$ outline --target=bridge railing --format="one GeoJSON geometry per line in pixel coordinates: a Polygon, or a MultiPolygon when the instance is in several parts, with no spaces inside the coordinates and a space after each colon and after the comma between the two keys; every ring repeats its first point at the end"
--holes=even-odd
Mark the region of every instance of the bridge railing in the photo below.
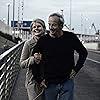
{"type": "Polygon", "coordinates": [[[19,62],[22,49],[24,42],[21,43],[16,45],[2,54],[0,56],[0,100],[10,100],[11,93],[14,86],[14,84],[18,75],[18,73],[20,69],[20,67],[19,62]]]}

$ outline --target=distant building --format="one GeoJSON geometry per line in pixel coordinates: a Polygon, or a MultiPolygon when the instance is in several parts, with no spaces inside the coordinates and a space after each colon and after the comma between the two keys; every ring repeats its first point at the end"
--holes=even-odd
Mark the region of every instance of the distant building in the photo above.
{"type": "Polygon", "coordinates": [[[14,21],[14,25],[13,22],[13,21],[11,21],[11,27],[14,28],[15,32],[14,30],[13,33],[15,36],[16,37],[20,37],[24,40],[30,39],[31,35],[30,30],[30,25],[32,21],[24,21],[22,22],[14,21]]]}

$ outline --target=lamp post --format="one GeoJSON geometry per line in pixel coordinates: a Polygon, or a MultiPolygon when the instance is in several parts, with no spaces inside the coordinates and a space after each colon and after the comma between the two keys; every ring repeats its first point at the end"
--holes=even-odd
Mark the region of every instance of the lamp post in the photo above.
{"type": "Polygon", "coordinates": [[[72,14],[72,0],[70,0],[70,29],[71,31],[71,26],[72,14]]]}
{"type": "Polygon", "coordinates": [[[10,3],[7,4],[8,10],[8,15],[7,24],[9,27],[9,17],[10,7],[10,3]]]}
{"type": "Polygon", "coordinates": [[[84,29],[85,30],[84,33],[87,34],[87,24],[88,18],[85,18],[84,29]]]}
{"type": "Polygon", "coordinates": [[[6,22],[6,18],[2,18],[2,20],[5,24],[6,22]]]}
{"type": "Polygon", "coordinates": [[[64,17],[63,11],[65,10],[61,9],[61,15],[64,17]]]}
{"type": "Polygon", "coordinates": [[[83,30],[83,15],[81,13],[81,35],[80,38],[82,42],[82,38],[83,30]]]}
{"type": "Polygon", "coordinates": [[[91,29],[93,28],[89,27],[89,34],[91,34],[91,29]]]}
{"type": "Polygon", "coordinates": [[[15,36],[15,34],[14,23],[15,11],[15,0],[13,0],[13,30],[15,36]]]}

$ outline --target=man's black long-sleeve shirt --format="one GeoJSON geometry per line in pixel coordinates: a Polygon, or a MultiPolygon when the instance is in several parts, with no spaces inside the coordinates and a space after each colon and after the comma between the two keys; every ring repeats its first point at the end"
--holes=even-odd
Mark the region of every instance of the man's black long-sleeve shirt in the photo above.
{"type": "Polygon", "coordinates": [[[33,53],[38,52],[40,52],[42,54],[42,58],[44,62],[44,77],[48,83],[59,83],[63,82],[69,78],[70,76],[70,74],[73,68],[77,73],[80,69],[81,69],[86,59],[87,55],[87,51],[86,49],[74,33],[65,31],[63,31],[64,33],[61,37],[57,38],[52,38],[49,34],[45,34],[47,35],[41,37],[34,48],[33,53]],[[76,50],[78,54],[79,52],[79,58],[76,65],[75,66],[74,57],[74,51],[76,50]]]}

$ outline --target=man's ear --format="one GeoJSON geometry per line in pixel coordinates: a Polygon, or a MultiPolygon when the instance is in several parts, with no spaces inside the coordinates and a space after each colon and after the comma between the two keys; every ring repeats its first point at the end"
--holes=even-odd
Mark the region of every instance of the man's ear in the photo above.
{"type": "Polygon", "coordinates": [[[60,23],[60,29],[64,28],[63,27],[62,23],[61,25],[60,23]]]}

